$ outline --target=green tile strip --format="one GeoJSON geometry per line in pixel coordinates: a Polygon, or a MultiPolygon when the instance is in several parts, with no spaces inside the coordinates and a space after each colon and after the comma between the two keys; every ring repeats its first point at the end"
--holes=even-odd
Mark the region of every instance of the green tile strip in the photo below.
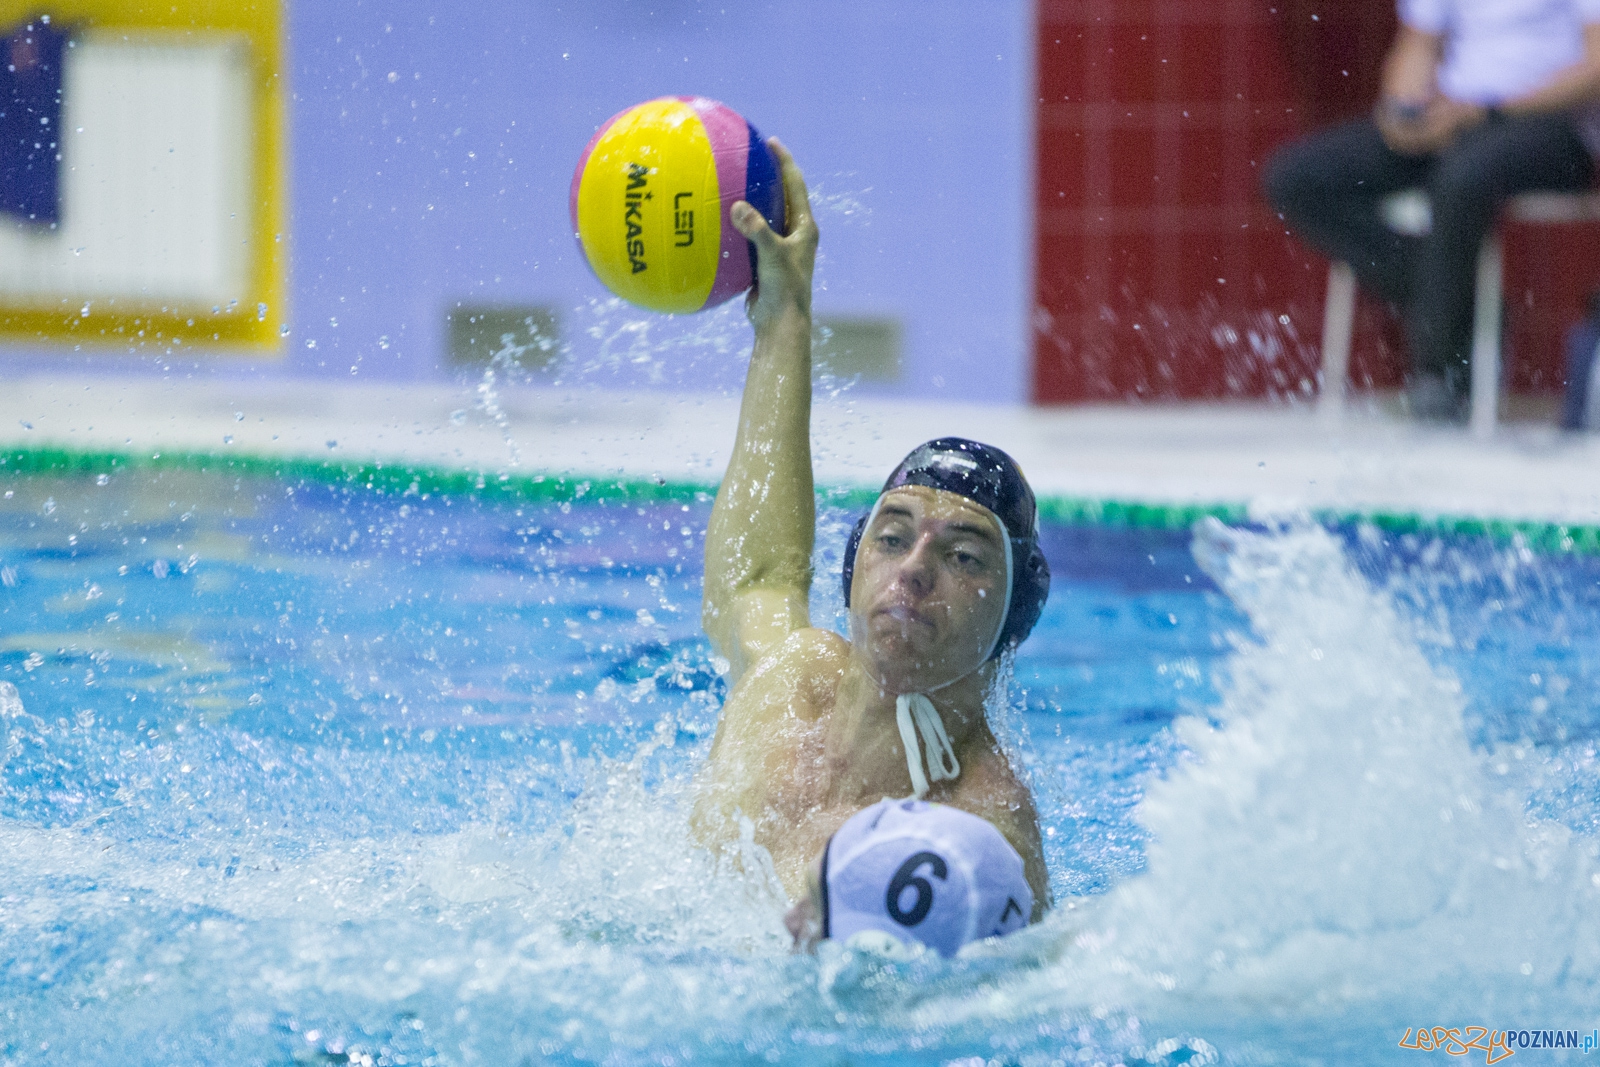
{"type": "MultiPolygon", "coordinates": [[[[716,491],[715,483],[548,473],[486,472],[328,459],[181,451],[139,452],[35,448],[0,450],[0,474],[98,475],[104,473],[174,470],[299,481],[405,495],[472,497],[487,500],[550,502],[578,500],[708,501],[716,491]]],[[[1399,512],[1326,509],[1312,513],[1314,520],[1327,525],[1369,524],[1391,534],[1426,533],[1486,538],[1501,544],[1520,543],[1535,551],[1600,555],[1600,526],[1399,512]]],[[[1056,524],[1179,531],[1208,516],[1233,524],[1249,521],[1245,504],[1178,505],[1046,495],[1039,500],[1041,519],[1056,524]]],[[[822,504],[849,509],[865,509],[876,496],[875,490],[841,486],[818,491],[822,504]]]]}
{"type": "Polygon", "coordinates": [[[0,477],[6,473],[71,475],[170,470],[299,481],[387,493],[434,496],[469,496],[481,499],[539,502],[585,499],[679,501],[714,495],[716,484],[632,478],[560,475],[546,472],[494,473],[361,461],[177,451],[137,452],[45,448],[0,451],[0,477]]]}

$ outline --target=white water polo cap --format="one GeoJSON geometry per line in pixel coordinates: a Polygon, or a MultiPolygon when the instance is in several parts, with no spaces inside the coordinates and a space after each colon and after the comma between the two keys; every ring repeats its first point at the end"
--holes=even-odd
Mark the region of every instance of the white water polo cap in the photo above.
{"type": "Polygon", "coordinates": [[[1034,904],[1021,857],[992,824],[980,817],[949,806],[912,799],[884,800],[853,815],[828,842],[822,857],[822,936],[843,941],[867,930],[887,934],[902,942],[919,942],[949,958],[968,942],[1013,932],[1028,925],[1034,904]]]}

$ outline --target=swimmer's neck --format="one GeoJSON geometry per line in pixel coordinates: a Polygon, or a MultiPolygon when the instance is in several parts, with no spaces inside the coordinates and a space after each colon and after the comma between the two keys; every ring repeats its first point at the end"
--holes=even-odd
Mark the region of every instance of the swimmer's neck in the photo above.
{"type": "MultiPolygon", "coordinates": [[[[881,742],[886,732],[898,742],[898,732],[895,722],[898,692],[880,682],[860,656],[852,652],[840,680],[828,730],[829,748],[840,754],[854,753],[881,742]]],[[[925,694],[939,713],[954,750],[959,754],[974,740],[986,742],[988,733],[984,709],[984,697],[992,683],[996,666],[993,660],[955,681],[925,694]]]]}

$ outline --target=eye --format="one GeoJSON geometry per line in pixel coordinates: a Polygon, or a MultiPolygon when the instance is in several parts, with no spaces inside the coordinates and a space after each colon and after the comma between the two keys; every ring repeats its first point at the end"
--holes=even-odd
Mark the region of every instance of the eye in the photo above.
{"type": "Polygon", "coordinates": [[[984,571],[987,567],[987,562],[984,557],[965,549],[957,548],[952,551],[952,558],[955,564],[964,571],[971,573],[978,573],[984,571]]]}

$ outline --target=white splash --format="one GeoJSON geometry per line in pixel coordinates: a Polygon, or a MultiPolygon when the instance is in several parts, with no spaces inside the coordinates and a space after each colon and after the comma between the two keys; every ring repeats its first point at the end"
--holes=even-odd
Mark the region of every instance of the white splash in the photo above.
{"type": "Polygon", "coordinates": [[[1430,1005],[1439,1011],[1537,1003],[1542,1017],[1595,1003],[1600,994],[1600,893],[1594,843],[1525,816],[1526,788],[1507,770],[1512,760],[1472,750],[1462,724],[1463,697],[1456,681],[1426,660],[1406,618],[1352,568],[1332,534],[1315,527],[1252,534],[1209,520],[1196,531],[1195,557],[1251,620],[1256,637],[1239,637],[1214,722],[1188,717],[1176,725],[1194,757],[1149,785],[1139,818],[1152,832],[1147,871],[1088,907],[1089,932],[1068,931],[1083,920],[1083,910],[1062,919],[1064,953],[1051,977],[1015,990],[1019,1003],[1058,1003],[1300,1015],[1368,1005],[1430,1005]]]}
{"type": "Polygon", "coordinates": [[[501,404],[502,377],[511,383],[521,371],[520,358],[528,349],[541,345],[547,349],[552,343],[549,339],[537,338],[528,345],[517,345],[513,334],[508,333],[501,336],[502,346],[494,354],[484,370],[477,387],[478,406],[500,431],[508,452],[509,465],[514,468],[520,466],[520,448],[514,436],[508,415],[501,404]]]}

